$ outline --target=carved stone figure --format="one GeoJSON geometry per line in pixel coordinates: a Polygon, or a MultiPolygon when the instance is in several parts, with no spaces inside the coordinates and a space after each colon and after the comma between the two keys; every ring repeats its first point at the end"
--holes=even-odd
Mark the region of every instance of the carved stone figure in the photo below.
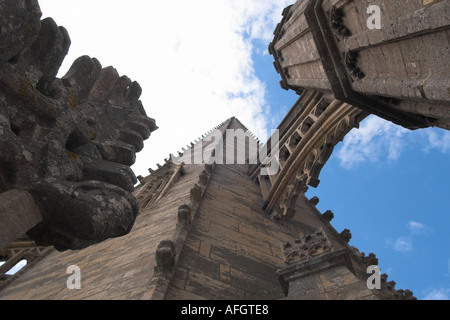
{"type": "Polygon", "coordinates": [[[300,194],[306,192],[307,188],[306,184],[307,178],[306,174],[301,176],[297,177],[293,185],[289,186],[286,191],[284,199],[280,201],[280,206],[278,212],[273,217],[280,218],[293,218],[296,212],[295,205],[297,201],[300,194]]]}
{"type": "Polygon", "coordinates": [[[284,243],[282,248],[284,253],[285,259],[285,263],[290,264],[304,260],[308,260],[316,256],[329,252],[331,252],[333,247],[327,236],[322,228],[319,228],[315,233],[307,235],[301,234],[297,237],[294,244],[288,243],[284,243]]]}
{"type": "Polygon", "coordinates": [[[23,1],[0,1],[1,16],[0,24],[0,194],[12,189],[27,191],[32,195],[44,219],[27,234],[41,246],[54,245],[57,250],[80,249],[111,237],[122,236],[130,231],[138,211],[138,205],[131,193],[137,180],[130,167],[135,161],[136,155],[143,147],[143,143],[157,127],[154,120],[148,117],[139,99],[141,92],[139,84],[118,73],[113,67],[102,68],[97,59],[84,56],[76,60],[67,74],[60,79],[55,77],[70,45],[70,39],[66,30],[59,26],[50,18],[40,21],[41,14],[37,0],[23,1]]]}
{"type": "Polygon", "coordinates": [[[175,261],[175,245],[172,241],[168,240],[164,240],[159,243],[158,248],[156,252],[156,260],[157,266],[155,267],[155,271],[157,275],[167,273],[171,271],[174,265],[175,261]]]}

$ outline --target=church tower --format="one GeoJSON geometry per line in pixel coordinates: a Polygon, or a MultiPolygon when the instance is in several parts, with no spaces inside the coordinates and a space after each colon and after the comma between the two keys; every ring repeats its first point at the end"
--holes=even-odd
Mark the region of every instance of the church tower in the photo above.
{"type": "MultiPolygon", "coordinates": [[[[260,158],[271,153],[261,152],[262,146],[240,121],[233,117],[220,124],[184,149],[176,157],[172,155],[146,177],[139,177],[140,183],[133,192],[141,208],[130,234],[108,240],[81,250],[59,252],[51,247],[0,290],[0,299],[141,299],[145,300],[174,299],[271,299],[349,299],[408,298],[412,293],[395,290],[384,275],[381,290],[369,290],[366,284],[368,266],[377,262],[374,255],[366,256],[347,244],[351,236],[348,230],[337,232],[331,225],[332,211],[321,213],[315,208],[318,198],[307,199],[304,194],[307,184],[317,184],[318,167],[324,163],[334,143],[364,116],[360,111],[341,102],[333,101],[329,102],[318,93],[311,91],[304,95],[280,125],[280,161],[277,175],[261,175],[263,163],[276,167],[275,162],[254,162],[252,155],[257,148],[260,158]],[[310,154],[316,156],[313,162],[310,156],[294,160],[296,166],[302,164],[306,167],[304,175],[287,173],[286,161],[291,161],[286,155],[296,156],[296,151],[308,140],[316,145],[310,154]],[[328,126],[332,137],[307,136],[325,116],[330,122],[328,126]],[[74,276],[79,276],[79,287],[75,287],[74,276]]],[[[271,148],[275,157],[278,145],[274,143],[271,148]]]]}
{"type": "Polygon", "coordinates": [[[0,153],[0,263],[0,299],[147,300],[284,300],[415,299],[410,290],[397,290],[394,282],[379,273],[377,255],[364,253],[349,244],[352,236],[350,230],[334,230],[332,209],[321,213],[316,206],[320,199],[305,197],[306,190],[320,185],[320,173],[338,143],[371,113],[412,130],[434,126],[449,129],[449,68],[439,66],[449,60],[448,33],[449,1],[440,0],[388,1],[374,0],[300,0],[286,8],[269,47],[283,88],[295,90],[300,97],[264,145],[235,117],[229,118],[174,155],[170,155],[145,177],[135,177],[130,168],[144,143],[157,128],[155,120],[147,116],[140,100],[141,87],[111,67],[103,68],[95,58],[80,57],[62,80],[55,76],[70,44],[67,32],[49,19],[41,21],[37,0],[30,0],[24,5],[9,6],[0,32],[9,48],[0,51],[0,148],[10,151],[0,153]],[[25,259],[28,264],[15,275],[5,274],[8,269],[25,259]],[[14,31],[22,41],[7,37],[13,19],[21,27],[14,31]],[[369,18],[382,21],[383,28],[368,25],[369,18]],[[367,8],[375,10],[366,16],[367,8]],[[433,45],[436,50],[424,50],[433,45]]]}

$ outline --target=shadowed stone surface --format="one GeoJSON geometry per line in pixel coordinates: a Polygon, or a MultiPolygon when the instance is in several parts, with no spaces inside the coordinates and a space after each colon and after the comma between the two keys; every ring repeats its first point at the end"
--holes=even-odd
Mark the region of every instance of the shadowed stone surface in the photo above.
{"type": "Polygon", "coordinates": [[[2,1],[0,8],[0,194],[12,189],[27,191],[32,195],[43,216],[43,221],[27,234],[40,245],[54,245],[57,250],[80,249],[112,237],[122,236],[130,231],[139,209],[136,200],[130,193],[137,180],[130,167],[135,161],[137,152],[142,150],[144,143],[157,128],[155,121],[147,116],[139,98],[142,90],[138,83],[120,75],[113,67],[103,68],[97,59],[83,55],[75,61],[67,74],[60,79],[56,78],[60,66],[69,49],[70,38],[66,30],[50,18],[40,21],[41,13],[37,1],[2,1]]]}

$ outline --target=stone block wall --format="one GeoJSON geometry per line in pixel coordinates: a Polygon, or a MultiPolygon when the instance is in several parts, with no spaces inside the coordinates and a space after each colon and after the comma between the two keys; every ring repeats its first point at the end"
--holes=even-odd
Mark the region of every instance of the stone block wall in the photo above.
{"type": "Polygon", "coordinates": [[[314,89],[327,93],[332,92],[336,98],[410,129],[415,129],[433,126],[450,129],[449,61],[450,56],[449,35],[450,25],[449,14],[450,6],[448,1],[415,0],[406,2],[385,0],[322,0],[316,1],[300,0],[284,10],[282,19],[274,33],[274,39],[268,49],[275,59],[275,67],[282,77],[281,86],[285,89],[292,89],[299,93],[306,89],[314,89]],[[373,27],[369,24],[374,18],[381,25],[373,27]],[[378,11],[368,10],[372,7],[378,11]]]}
{"type": "Polygon", "coordinates": [[[0,291],[0,300],[18,299],[31,300],[128,300],[151,299],[159,296],[158,278],[155,274],[155,267],[157,267],[156,254],[160,242],[166,239],[171,239],[177,228],[177,209],[183,202],[189,202],[190,192],[190,187],[198,180],[199,168],[193,165],[185,169],[186,174],[181,177],[161,202],[141,212],[136,219],[134,226],[130,233],[124,236],[108,240],[81,250],[61,252],[54,250],[42,259],[38,261],[16,280],[0,291]],[[67,281],[72,274],[67,273],[67,268],[73,265],[78,266],[81,272],[81,290],[70,290],[67,286],[67,281]]]}
{"type": "MultiPolygon", "coordinates": [[[[265,212],[260,185],[248,175],[249,164],[227,164],[217,165],[193,164],[175,168],[171,176],[176,178],[173,183],[162,184],[163,192],[156,192],[152,185],[152,176],[165,175],[166,170],[172,166],[172,159],[143,179],[134,192],[141,204],[141,210],[130,233],[83,249],[60,252],[52,250],[46,252],[46,256],[33,262],[24,273],[0,289],[0,299],[53,300],[71,299],[78,300],[159,300],[163,299],[252,300],[301,299],[315,298],[328,299],[345,298],[354,299],[379,297],[389,299],[403,296],[394,290],[370,291],[365,287],[367,265],[378,263],[373,256],[367,257],[347,244],[351,237],[350,231],[337,232],[330,223],[334,214],[327,212],[322,214],[316,208],[317,199],[307,199],[302,193],[295,205],[296,215],[289,219],[279,219],[265,212]],[[72,275],[68,272],[70,266],[79,267],[81,288],[72,290],[66,285],[72,275]],[[156,201],[147,202],[148,196],[140,197],[147,190],[153,190],[158,196],[156,201]],[[318,234],[326,235],[326,246],[321,242],[308,242],[318,234]],[[291,278],[296,280],[290,282],[282,277],[293,270],[302,274],[291,278]],[[304,246],[296,248],[305,239],[304,246]]],[[[226,137],[225,130],[244,128],[238,120],[231,118],[217,128],[226,137]]],[[[210,142],[200,142],[205,149],[210,142]]]]}
{"type": "Polygon", "coordinates": [[[258,186],[248,177],[246,165],[218,165],[215,170],[193,223],[192,228],[180,257],[180,261],[173,282],[166,295],[166,299],[278,299],[284,297],[276,276],[276,270],[283,264],[280,249],[280,241],[277,236],[281,232],[279,228],[261,208],[262,200],[258,186]]]}
{"type": "Polygon", "coordinates": [[[380,1],[354,1],[342,6],[343,17],[342,24],[347,27],[351,35],[342,39],[339,43],[340,51],[358,53],[356,64],[366,77],[352,83],[353,89],[359,92],[398,99],[398,109],[420,114],[442,120],[437,125],[449,129],[450,85],[450,67],[447,61],[450,59],[450,47],[449,43],[450,27],[450,6],[447,1],[426,1],[420,0],[403,2],[378,0],[380,1]],[[368,29],[367,20],[371,14],[367,14],[367,8],[373,4],[380,8],[381,29],[368,29]]]}

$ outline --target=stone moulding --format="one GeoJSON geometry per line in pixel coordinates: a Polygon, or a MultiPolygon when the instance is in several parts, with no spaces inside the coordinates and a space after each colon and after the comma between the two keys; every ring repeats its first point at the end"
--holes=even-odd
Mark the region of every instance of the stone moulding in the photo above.
{"type": "Polygon", "coordinates": [[[194,218],[197,211],[207,185],[207,183],[214,170],[215,165],[204,165],[203,167],[205,170],[200,173],[199,178],[200,181],[204,181],[204,175],[208,172],[206,183],[200,187],[196,182],[190,191],[190,200],[189,204],[182,204],[178,209],[176,217],[177,221],[176,226],[172,235],[161,241],[156,252],[156,260],[157,264],[152,280],[155,290],[152,294],[152,300],[164,299],[165,294],[173,278],[177,263],[187,237],[190,231],[192,221],[194,218]]]}
{"type": "Polygon", "coordinates": [[[342,249],[343,250],[325,253],[311,259],[299,261],[287,267],[277,271],[277,275],[286,296],[289,294],[289,283],[312,275],[318,273],[340,266],[346,266],[353,274],[354,272],[351,261],[348,254],[348,250],[342,249]]]}
{"type": "MultiPolygon", "coordinates": [[[[331,269],[343,266],[347,268],[350,272],[365,283],[370,275],[366,273],[366,268],[370,265],[378,265],[378,260],[372,253],[367,257],[359,252],[355,247],[348,247],[343,249],[335,251],[330,251],[314,257],[297,261],[277,271],[277,276],[280,283],[286,296],[289,296],[290,283],[300,281],[305,278],[324,272],[331,269]]],[[[387,281],[388,276],[385,274],[381,274],[381,289],[372,290],[373,294],[378,298],[384,300],[416,300],[413,294],[410,290],[395,289],[396,282],[392,281],[387,281]]]]}
{"type": "Polygon", "coordinates": [[[280,201],[277,211],[273,214],[274,217],[279,219],[286,218],[293,218],[296,212],[294,208],[299,196],[307,191],[307,184],[306,184],[308,177],[305,173],[299,177],[296,177],[294,184],[289,186],[286,190],[284,195],[280,201]]]}
{"type": "Polygon", "coordinates": [[[181,176],[185,175],[184,163],[176,165],[169,158],[163,166],[157,165],[160,167],[155,171],[149,168],[150,175],[144,178],[140,178],[140,185],[135,189],[134,194],[136,196],[140,209],[142,210],[157,204],[178,180],[181,176]]]}
{"type": "Polygon", "coordinates": [[[38,247],[34,242],[26,240],[27,241],[23,241],[20,240],[13,243],[9,246],[1,250],[0,251],[0,256],[4,259],[6,259],[6,263],[0,267],[0,291],[17,279],[49,254],[55,252],[54,248],[48,247],[38,247]],[[26,260],[27,264],[23,268],[13,275],[9,276],[5,274],[13,265],[22,260],[26,260]]]}
{"type": "MultiPolygon", "coordinates": [[[[164,299],[167,290],[173,278],[177,263],[185,242],[189,233],[194,219],[216,165],[215,163],[211,164],[203,163],[199,169],[198,180],[193,179],[193,184],[189,190],[189,203],[184,203],[178,207],[176,216],[176,226],[172,234],[168,236],[160,243],[156,252],[156,260],[157,264],[153,276],[152,285],[155,289],[151,294],[151,299],[156,300],[160,300],[164,299]]],[[[214,128],[211,132],[224,125],[226,121],[214,128]]],[[[154,175],[158,173],[158,170],[151,173],[154,175]]],[[[197,143],[203,143],[201,139],[197,143]]],[[[180,151],[180,156],[184,155],[180,151]]]]}
{"type": "Polygon", "coordinates": [[[295,243],[293,244],[286,242],[282,244],[282,248],[284,255],[286,264],[292,264],[304,260],[309,260],[317,256],[333,251],[333,246],[327,236],[322,227],[320,227],[317,231],[312,234],[307,235],[303,234],[299,234],[295,240],[295,243]]]}
{"type": "MultiPolygon", "coordinates": [[[[315,90],[307,89],[303,93],[289,113],[278,127],[279,132],[278,153],[270,155],[260,163],[279,162],[280,169],[277,174],[270,176],[266,179],[260,175],[261,164],[251,166],[249,173],[251,178],[265,184],[263,194],[264,202],[263,207],[268,213],[272,214],[277,218],[292,218],[295,214],[295,202],[299,195],[307,191],[308,186],[316,187],[320,184],[319,176],[322,169],[331,155],[335,147],[351,129],[359,127],[359,123],[369,114],[357,108],[335,99],[330,102],[329,97],[315,90]]],[[[271,137],[266,145],[272,145],[271,137]]]]}
{"type": "Polygon", "coordinates": [[[287,77],[284,72],[282,72],[283,69],[281,65],[280,60],[284,61],[282,55],[275,50],[274,45],[278,39],[283,36],[282,30],[282,26],[283,26],[290,16],[288,14],[293,5],[292,5],[285,8],[282,13],[282,20],[277,26],[274,32],[275,38],[270,44],[268,48],[269,54],[276,56],[276,58],[274,62],[274,66],[276,70],[280,75],[282,79],[280,82],[280,86],[284,89],[287,90],[291,89],[295,91],[300,94],[302,89],[293,87],[288,84],[287,77]]]}
{"type": "MultiPolygon", "coordinates": [[[[283,200],[288,190],[294,188],[295,184],[294,178],[306,175],[307,179],[304,179],[303,187],[297,187],[303,190],[308,185],[315,187],[320,183],[319,176],[321,170],[330,156],[336,144],[341,141],[348,132],[354,127],[358,127],[359,123],[366,115],[359,110],[338,100],[334,100],[320,115],[316,120],[312,122],[307,131],[303,134],[302,138],[292,151],[289,156],[281,167],[281,171],[273,179],[272,187],[265,201],[263,208],[270,213],[277,211],[280,206],[284,207],[283,200]]],[[[307,120],[309,119],[306,115],[315,110],[304,109],[300,118],[307,120]]],[[[319,104],[319,101],[312,100],[309,104],[315,106],[319,104]]],[[[286,140],[285,145],[290,140],[286,140]]],[[[292,216],[291,213],[286,216],[292,216]]]]}
{"type": "Polygon", "coordinates": [[[0,249],[8,247],[13,242],[42,221],[43,217],[31,194],[25,191],[14,189],[12,189],[0,194],[0,249]]]}

